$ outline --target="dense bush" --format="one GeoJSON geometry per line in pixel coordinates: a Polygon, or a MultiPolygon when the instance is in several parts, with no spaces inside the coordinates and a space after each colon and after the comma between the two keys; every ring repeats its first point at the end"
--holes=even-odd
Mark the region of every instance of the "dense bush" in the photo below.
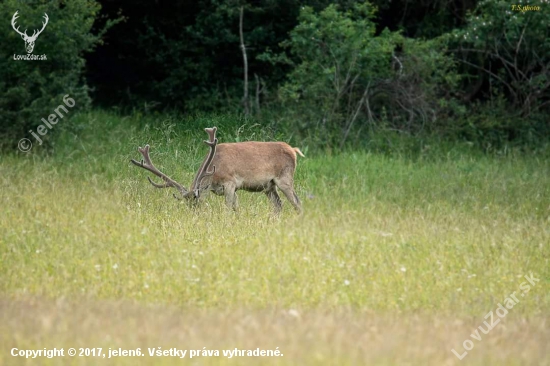
{"type": "Polygon", "coordinates": [[[450,103],[444,103],[441,99],[452,100],[451,90],[459,80],[453,59],[445,53],[444,44],[437,40],[428,41],[409,39],[396,32],[385,30],[377,34],[374,19],[376,9],[368,3],[361,3],[348,10],[343,10],[333,4],[318,13],[307,7],[302,10],[299,18],[300,24],[291,31],[289,40],[283,44],[289,51],[289,55],[264,55],[273,62],[287,62],[293,65],[287,81],[280,89],[280,96],[287,110],[288,119],[298,123],[303,132],[310,131],[325,144],[331,145],[338,144],[342,146],[352,136],[359,136],[361,132],[377,126],[409,132],[418,132],[436,126],[441,112],[450,108],[450,103]]]}
{"type": "Polygon", "coordinates": [[[550,18],[546,3],[539,2],[535,3],[529,2],[512,5],[508,1],[494,0],[486,0],[480,2],[475,10],[467,18],[466,26],[444,35],[441,39],[447,39],[454,55],[462,64],[462,72],[465,76],[460,89],[460,97],[464,104],[469,104],[470,110],[468,116],[457,121],[456,131],[468,138],[486,144],[501,145],[510,141],[532,144],[550,134],[550,122],[547,117],[550,110],[550,32],[549,26],[550,18]]]}

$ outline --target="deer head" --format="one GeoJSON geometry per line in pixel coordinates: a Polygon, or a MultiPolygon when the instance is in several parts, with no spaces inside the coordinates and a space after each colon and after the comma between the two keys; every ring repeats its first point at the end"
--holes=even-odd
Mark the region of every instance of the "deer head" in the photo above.
{"type": "Polygon", "coordinates": [[[16,20],[18,17],[18,11],[16,11],[12,18],[11,23],[14,30],[19,34],[20,34],[25,43],[25,47],[28,53],[32,53],[34,48],[35,42],[37,38],[42,32],[45,28],[47,24],[49,19],[46,13],[44,14],[45,22],[43,22],[43,26],[40,31],[34,30],[32,35],[30,36],[27,35],[27,29],[23,32],[19,31],[19,27],[16,27],[16,20]]]}
{"type": "Polygon", "coordinates": [[[206,158],[203,162],[193,181],[190,189],[188,189],[163,173],[154,166],[149,155],[150,146],[148,144],[143,148],[139,147],[138,151],[142,154],[143,158],[140,163],[131,158],[132,163],[137,166],[145,169],[149,171],[162,179],[165,183],[159,184],[154,182],[148,177],[149,182],[156,188],[166,188],[171,187],[175,188],[179,191],[181,198],[175,195],[174,196],[175,198],[180,199],[184,198],[189,199],[198,200],[202,192],[208,189],[208,186],[205,187],[202,185],[205,178],[214,174],[217,168],[214,165],[210,171],[210,166],[216,152],[216,146],[219,140],[215,137],[217,129],[218,128],[214,127],[205,129],[209,136],[209,140],[203,141],[211,148],[206,158]]]}

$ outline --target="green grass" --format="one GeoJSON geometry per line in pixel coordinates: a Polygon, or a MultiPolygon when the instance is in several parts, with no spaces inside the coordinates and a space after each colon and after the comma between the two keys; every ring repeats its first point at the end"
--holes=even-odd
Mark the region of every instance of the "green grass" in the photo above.
{"type": "MultiPolygon", "coordinates": [[[[1,199],[3,211],[0,221],[0,294],[7,302],[45,302],[68,299],[86,308],[114,300],[193,312],[206,323],[221,311],[248,311],[259,318],[263,312],[294,309],[315,319],[316,328],[323,318],[317,314],[346,314],[345,327],[366,316],[362,313],[377,314],[395,326],[419,314],[434,319],[460,319],[468,325],[452,336],[460,340],[439,351],[443,361],[483,320],[483,316],[519,287],[525,274],[532,273],[541,280],[510,312],[507,319],[521,333],[536,334],[537,319],[545,319],[550,310],[550,162],[543,157],[515,154],[497,157],[452,148],[445,153],[420,154],[412,158],[399,154],[382,155],[358,151],[332,155],[313,150],[297,162],[296,187],[306,212],[298,217],[287,202],[280,218],[273,218],[266,195],[239,192],[240,210],[237,214],[226,211],[223,198],[210,195],[197,210],[173,199],[171,190],[155,190],[147,181],[147,172],[129,164],[129,159],[140,157],[135,148],[149,143],[154,164],[181,183],[188,185],[206,152],[204,127],[218,126],[222,142],[251,139],[283,138],[226,116],[189,118],[180,124],[167,117],[122,117],[98,111],[69,120],[50,153],[37,147],[31,155],[2,155],[0,165],[1,199]]],[[[330,353],[330,335],[320,343],[326,345],[327,356],[317,363],[313,350],[294,364],[339,364],[347,348],[330,353]]],[[[51,331],[45,329],[39,338],[30,331],[3,343],[49,344],[51,331]]],[[[525,360],[519,351],[505,359],[511,364],[550,362],[546,354],[525,360]]],[[[500,352],[503,348],[486,341],[471,351],[481,364],[495,355],[475,351],[486,347],[500,352]]],[[[380,364],[402,363],[382,353],[375,361],[380,364]]],[[[66,330],[53,332],[61,341],[63,334],[95,338],[66,330]]],[[[425,347],[429,344],[430,327],[423,327],[425,347]]],[[[0,355],[8,365],[14,360],[5,350],[0,355]]],[[[348,364],[366,356],[351,353],[348,364]]],[[[8,305],[3,306],[7,314],[20,315],[8,305]]],[[[14,332],[15,326],[4,325],[4,333],[14,332]]],[[[217,336],[228,348],[232,340],[217,336]]],[[[426,354],[412,359],[424,364],[426,354]]]]}

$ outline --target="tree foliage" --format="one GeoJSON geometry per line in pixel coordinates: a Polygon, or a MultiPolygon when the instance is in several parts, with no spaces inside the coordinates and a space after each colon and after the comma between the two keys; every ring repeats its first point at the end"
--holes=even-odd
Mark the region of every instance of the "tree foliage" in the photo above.
{"type": "Polygon", "coordinates": [[[441,37],[447,39],[455,57],[462,63],[465,76],[460,94],[464,104],[470,104],[474,113],[463,121],[470,127],[470,134],[474,133],[479,138],[487,140],[489,134],[500,140],[517,139],[520,135],[547,134],[550,130],[550,124],[547,117],[550,110],[550,28],[550,15],[547,2],[509,4],[506,0],[485,0],[480,2],[476,10],[468,15],[465,27],[453,31],[441,37]]]}
{"type": "Polygon", "coordinates": [[[363,140],[375,129],[415,135],[429,133],[491,144],[517,140],[534,141],[550,134],[548,115],[550,104],[550,45],[548,1],[513,4],[501,0],[423,1],[403,0],[388,1],[322,0],[210,0],[195,2],[128,0],[6,0],[0,4],[0,14],[8,20],[18,8],[21,22],[30,29],[39,26],[44,12],[48,12],[50,23],[37,42],[35,54],[47,53],[48,61],[14,61],[10,55],[24,53],[22,40],[8,25],[0,29],[3,45],[0,62],[0,133],[11,145],[59,104],[60,96],[71,94],[80,108],[88,105],[91,97],[99,107],[172,109],[186,113],[199,111],[242,110],[240,101],[243,94],[243,59],[239,45],[239,8],[244,7],[243,36],[247,54],[251,96],[259,123],[332,146],[363,140]],[[538,11],[524,6],[539,6],[538,11]],[[117,22],[112,32],[105,32],[117,22]]]}
{"type": "Polygon", "coordinates": [[[0,51],[0,137],[0,144],[13,145],[21,138],[28,134],[28,130],[37,126],[42,118],[47,117],[53,109],[62,103],[63,96],[69,94],[75,99],[78,108],[84,108],[89,105],[88,88],[82,74],[85,64],[83,53],[91,50],[100,40],[101,34],[91,34],[91,28],[101,8],[97,2],[89,0],[75,0],[67,2],[56,1],[34,4],[12,0],[6,0],[0,4],[0,18],[6,20],[11,19],[15,12],[19,12],[17,21],[22,31],[28,28],[28,35],[32,34],[32,29],[41,29],[44,13],[48,14],[49,22],[37,40],[33,53],[37,55],[46,54],[47,60],[38,61],[28,60],[14,60],[14,55],[26,54],[23,41],[7,22],[0,29],[0,37],[3,41],[0,51]]]}
{"type": "Polygon", "coordinates": [[[442,42],[416,40],[405,38],[398,32],[392,32],[386,29],[377,34],[375,20],[376,8],[366,2],[356,4],[352,9],[344,10],[333,4],[318,13],[307,7],[302,10],[297,27],[291,31],[289,40],[283,44],[289,51],[289,56],[270,57],[272,61],[288,60],[293,66],[287,81],[281,88],[281,94],[286,103],[292,105],[298,115],[306,117],[302,125],[304,131],[314,127],[315,134],[327,137],[324,143],[344,145],[352,130],[370,129],[381,126],[415,132],[434,122],[444,106],[438,100],[449,94],[449,90],[459,79],[454,70],[454,61],[444,53],[442,42]]]}

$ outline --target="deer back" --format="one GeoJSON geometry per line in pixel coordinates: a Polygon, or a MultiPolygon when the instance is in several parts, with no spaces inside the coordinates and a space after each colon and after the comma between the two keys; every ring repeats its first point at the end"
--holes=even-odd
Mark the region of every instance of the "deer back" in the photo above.
{"type": "Polygon", "coordinates": [[[232,181],[236,183],[237,188],[250,189],[254,190],[261,189],[267,185],[273,180],[281,177],[285,175],[293,175],[296,167],[296,150],[286,143],[282,142],[255,142],[228,143],[218,144],[215,156],[212,161],[211,166],[217,167],[211,178],[211,184],[214,186],[220,186],[229,181],[232,181]]]}

